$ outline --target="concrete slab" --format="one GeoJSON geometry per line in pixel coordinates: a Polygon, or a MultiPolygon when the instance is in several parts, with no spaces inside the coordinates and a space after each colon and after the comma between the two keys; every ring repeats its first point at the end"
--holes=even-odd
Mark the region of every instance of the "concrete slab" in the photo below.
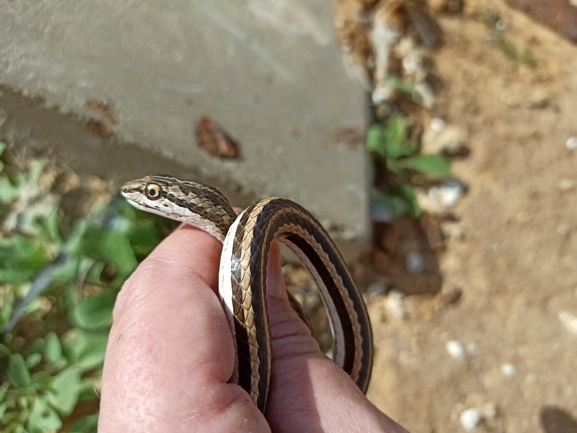
{"type": "MultiPolygon", "coordinates": [[[[89,102],[98,101],[111,106],[118,121],[110,122],[117,147],[136,142],[143,150],[133,157],[154,158],[149,151],[175,161],[211,182],[254,196],[280,195],[292,198],[311,210],[336,236],[346,239],[363,238],[368,226],[367,160],[362,147],[346,142],[362,134],[366,125],[365,95],[363,89],[343,69],[340,50],[334,39],[331,21],[331,2],[325,0],[295,1],[250,0],[243,2],[189,0],[122,2],[111,0],[77,3],[60,0],[0,2],[0,83],[13,87],[25,95],[42,97],[46,104],[77,116],[107,121],[89,102]],[[207,155],[196,145],[194,133],[196,123],[202,116],[210,116],[241,144],[241,159],[225,161],[207,155]]],[[[124,168],[126,161],[119,160],[109,169],[123,180],[129,177],[124,168]]]]}

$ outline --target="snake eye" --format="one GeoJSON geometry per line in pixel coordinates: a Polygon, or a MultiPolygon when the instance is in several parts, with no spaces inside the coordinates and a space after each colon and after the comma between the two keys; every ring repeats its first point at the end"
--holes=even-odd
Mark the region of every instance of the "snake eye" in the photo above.
{"type": "Polygon", "coordinates": [[[149,184],[148,186],[147,184],[145,191],[145,195],[151,200],[156,200],[160,198],[161,194],[161,190],[159,186],[155,184],[149,184]]]}

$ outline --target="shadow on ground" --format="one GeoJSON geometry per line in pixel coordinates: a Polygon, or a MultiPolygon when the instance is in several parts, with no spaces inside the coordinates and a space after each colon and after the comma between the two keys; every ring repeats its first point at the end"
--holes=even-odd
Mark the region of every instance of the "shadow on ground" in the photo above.
{"type": "Polygon", "coordinates": [[[546,406],[541,409],[540,416],[540,422],[544,433],[577,433],[577,420],[568,412],[556,406],[546,406]]]}

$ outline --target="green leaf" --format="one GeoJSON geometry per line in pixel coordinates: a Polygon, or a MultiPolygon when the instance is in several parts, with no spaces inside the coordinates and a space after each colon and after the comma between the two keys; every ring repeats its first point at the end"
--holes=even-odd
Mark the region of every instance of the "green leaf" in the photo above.
{"type": "Polygon", "coordinates": [[[36,338],[30,345],[27,352],[29,354],[35,353],[39,353],[42,354],[44,350],[45,346],[45,342],[44,338],[36,338]]]}
{"type": "MultiPolygon", "coordinates": [[[[0,404],[0,422],[1,422],[9,406],[9,403],[5,402],[0,404]]],[[[1,398],[0,400],[1,402],[1,398]]]]}
{"type": "Polygon", "coordinates": [[[71,313],[71,322],[84,329],[89,330],[95,330],[101,328],[110,326],[112,323],[112,312],[115,302],[117,293],[112,290],[107,290],[103,292],[86,298],[82,300],[75,305],[71,313]]]}
{"type": "Polygon", "coordinates": [[[72,328],[61,338],[68,357],[75,365],[84,369],[90,369],[101,366],[103,362],[108,340],[108,332],[89,332],[76,328],[72,328]]]}
{"type": "Polygon", "coordinates": [[[391,88],[407,95],[412,96],[416,90],[415,85],[409,82],[403,80],[399,77],[391,74],[385,79],[385,84],[391,88]]]}
{"type": "Polygon", "coordinates": [[[48,258],[42,247],[33,239],[17,234],[13,234],[9,239],[0,239],[0,282],[15,284],[27,281],[33,277],[48,261],[48,258]]]}
{"type": "Polygon", "coordinates": [[[440,155],[419,155],[399,160],[398,165],[402,168],[414,170],[435,178],[445,178],[450,176],[451,174],[450,164],[446,158],[440,155]]]}
{"type": "Polygon", "coordinates": [[[60,372],[54,379],[52,383],[52,389],[54,393],[50,398],[50,402],[55,406],[62,415],[67,415],[71,413],[75,406],[78,400],[79,387],[81,372],[80,368],[76,366],[69,366],[60,372]]]}
{"type": "Polygon", "coordinates": [[[90,224],[86,229],[80,241],[76,246],[74,252],[90,257],[97,260],[113,264],[117,272],[116,284],[119,286],[132,272],[136,268],[137,264],[136,258],[132,249],[127,234],[120,231],[114,230],[105,230],[90,224]]]}
{"type": "Polygon", "coordinates": [[[31,374],[31,387],[36,390],[47,390],[50,388],[53,378],[48,372],[44,371],[39,371],[31,374]]]}
{"type": "Polygon", "coordinates": [[[407,212],[407,205],[404,200],[398,197],[392,195],[384,194],[383,192],[376,190],[372,190],[372,199],[382,205],[390,215],[391,219],[401,216],[407,212]]]}
{"type": "MultiPolygon", "coordinates": [[[[7,293],[3,295],[2,304],[0,307],[0,328],[7,324],[11,317],[14,305],[14,293],[7,293]]],[[[1,348],[0,351],[1,354],[1,348]]]]}
{"type": "Polygon", "coordinates": [[[392,115],[386,127],[376,124],[371,126],[367,133],[367,146],[368,150],[374,152],[387,159],[397,159],[404,156],[409,156],[415,154],[418,149],[417,141],[408,139],[408,131],[405,120],[401,115],[392,115]]]}
{"type": "MultiPolygon", "coordinates": [[[[4,398],[9,387],[9,385],[10,384],[6,383],[0,386],[0,402],[4,402],[4,398]]],[[[0,414],[0,418],[2,415],[3,414],[0,414]]]]}
{"type": "Polygon", "coordinates": [[[402,173],[403,169],[403,168],[400,163],[400,160],[391,159],[387,159],[386,162],[387,169],[392,173],[394,174],[398,174],[402,173]]]}
{"type": "Polygon", "coordinates": [[[7,355],[5,356],[10,356],[11,354],[11,350],[6,346],[2,344],[0,344],[0,354],[7,355]]]}
{"type": "Polygon", "coordinates": [[[397,187],[397,192],[403,199],[407,205],[408,209],[410,215],[415,218],[419,218],[423,213],[423,212],[418,203],[416,197],[413,187],[408,184],[404,184],[397,187]]]}
{"type": "Polygon", "coordinates": [[[77,278],[80,260],[82,260],[77,256],[68,256],[68,259],[52,273],[52,280],[57,281],[71,283],[75,283],[77,278]]]}
{"type": "Polygon", "coordinates": [[[384,157],[385,157],[385,152],[384,143],[386,139],[385,134],[385,127],[381,125],[375,124],[369,127],[366,137],[367,147],[368,151],[374,152],[384,157]]]}
{"type": "Polygon", "coordinates": [[[37,232],[36,237],[40,239],[45,243],[49,243],[60,244],[62,241],[59,231],[58,224],[58,209],[53,209],[47,216],[39,217],[32,223],[37,232]]]}
{"type": "Polygon", "coordinates": [[[27,355],[25,362],[28,369],[32,368],[39,364],[42,359],[42,355],[38,353],[33,353],[28,356],[27,355]]]}
{"type": "Polygon", "coordinates": [[[127,232],[128,238],[135,255],[142,257],[147,256],[158,244],[161,240],[152,222],[147,220],[142,220],[132,226],[134,227],[127,232]]]}
{"type": "Polygon", "coordinates": [[[53,332],[49,332],[46,336],[46,340],[45,351],[44,355],[47,362],[53,365],[57,365],[62,359],[62,347],[59,339],[57,335],[53,332]]]}
{"type": "Polygon", "coordinates": [[[6,148],[6,143],[2,142],[0,142],[0,156],[2,155],[6,148]]]}
{"type": "Polygon", "coordinates": [[[74,422],[69,431],[69,433],[92,433],[96,431],[98,423],[98,414],[94,414],[82,418],[74,422]]]}
{"type": "Polygon", "coordinates": [[[42,396],[37,396],[33,402],[31,411],[27,420],[27,426],[29,429],[46,430],[59,430],[62,426],[62,422],[57,412],[49,406],[47,399],[42,396]]]}
{"type": "Polygon", "coordinates": [[[30,376],[24,360],[21,354],[16,353],[16,354],[11,355],[9,360],[8,377],[9,381],[16,387],[21,389],[30,387],[30,376]]]}
{"type": "Polygon", "coordinates": [[[0,203],[9,203],[16,199],[19,195],[19,187],[11,183],[7,177],[0,177],[0,203]]]}

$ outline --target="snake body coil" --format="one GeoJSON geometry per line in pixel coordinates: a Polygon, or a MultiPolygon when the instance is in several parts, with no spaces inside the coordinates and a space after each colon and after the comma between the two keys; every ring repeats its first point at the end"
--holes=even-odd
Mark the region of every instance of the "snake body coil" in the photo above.
{"type": "Polygon", "coordinates": [[[266,266],[269,249],[274,239],[284,243],[298,255],[314,278],[321,293],[330,321],[333,334],[333,360],[349,374],[363,392],[367,390],[372,369],[373,343],[370,322],[363,299],[334,243],[321,225],[308,211],[290,200],[279,198],[263,199],[244,210],[238,217],[227,199],[217,189],[189,181],[183,181],[164,175],[155,175],[127,183],[122,189],[122,194],[134,207],[196,226],[208,232],[223,242],[221,259],[219,293],[235,340],[237,356],[234,375],[231,379],[247,391],[261,412],[265,411],[270,383],[272,359],[266,297],[266,266]]]}

